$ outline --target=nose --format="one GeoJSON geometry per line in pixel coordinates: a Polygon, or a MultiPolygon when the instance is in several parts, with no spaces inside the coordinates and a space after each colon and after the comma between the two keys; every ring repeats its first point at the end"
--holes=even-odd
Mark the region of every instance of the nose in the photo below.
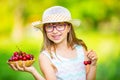
{"type": "Polygon", "coordinates": [[[55,26],[53,29],[53,33],[57,33],[58,32],[55,26]]]}

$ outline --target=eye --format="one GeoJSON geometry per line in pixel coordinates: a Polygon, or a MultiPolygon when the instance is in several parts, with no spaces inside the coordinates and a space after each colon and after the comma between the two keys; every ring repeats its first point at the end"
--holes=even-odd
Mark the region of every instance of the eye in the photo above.
{"type": "Polygon", "coordinates": [[[51,25],[48,23],[46,23],[45,26],[45,28],[49,28],[51,25]]]}
{"type": "Polygon", "coordinates": [[[50,29],[54,26],[49,25],[45,27],[48,29],[50,29]]]}

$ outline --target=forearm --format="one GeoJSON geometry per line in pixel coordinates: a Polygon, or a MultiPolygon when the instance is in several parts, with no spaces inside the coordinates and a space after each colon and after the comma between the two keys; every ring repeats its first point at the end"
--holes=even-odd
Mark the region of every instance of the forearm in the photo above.
{"type": "Polygon", "coordinates": [[[30,73],[32,74],[35,79],[36,80],[45,80],[45,78],[41,76],[39,72],[35,69],[33,69],[30,73]]]}
{"type": "Polygon", "coordinates": [[[96,72],[97,66],[90,66],[90,69],[88,73],[87,74],[87,80],[96,80],[96,72]]]}

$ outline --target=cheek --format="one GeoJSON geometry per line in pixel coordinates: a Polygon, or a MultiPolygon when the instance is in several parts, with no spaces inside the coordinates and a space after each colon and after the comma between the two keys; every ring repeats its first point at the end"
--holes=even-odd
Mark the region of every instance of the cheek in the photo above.
{"type": "Polygon", "coordinates": [[[65,30],[62,34],[62,38],[67,38],[68,32],[70,32],[66,30],[66,32],[65,30]]]}
{"type": "Polygon", "coordinates": [[[52,34],[47,33],[47,36],[49,40],[53,41],[53,39],[51,35],[52,34]]]}
{"type": "Polygon", "coordinates": [[[49,39],[50,39],[50,34],[46,33],[48,34],[46,34],[49,39]]]}

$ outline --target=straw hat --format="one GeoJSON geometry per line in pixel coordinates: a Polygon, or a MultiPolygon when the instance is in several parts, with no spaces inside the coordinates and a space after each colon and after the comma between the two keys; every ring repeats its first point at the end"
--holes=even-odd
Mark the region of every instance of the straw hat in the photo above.
{"type": "Polygon", "coordinates": [[[73,19],[71,18],[71,14],[69,10],[68,9],[61,6],[55,6],[51,7],[45,10],[42,17],[42,21],[37,21],[32,23],[33,26],[38,28],[42,28],[43,24],[48,23],[62,22],[67,22],[72,23],[73,26],[79,26],[80,24],[80,20],[78,19],[73,19]]]}

